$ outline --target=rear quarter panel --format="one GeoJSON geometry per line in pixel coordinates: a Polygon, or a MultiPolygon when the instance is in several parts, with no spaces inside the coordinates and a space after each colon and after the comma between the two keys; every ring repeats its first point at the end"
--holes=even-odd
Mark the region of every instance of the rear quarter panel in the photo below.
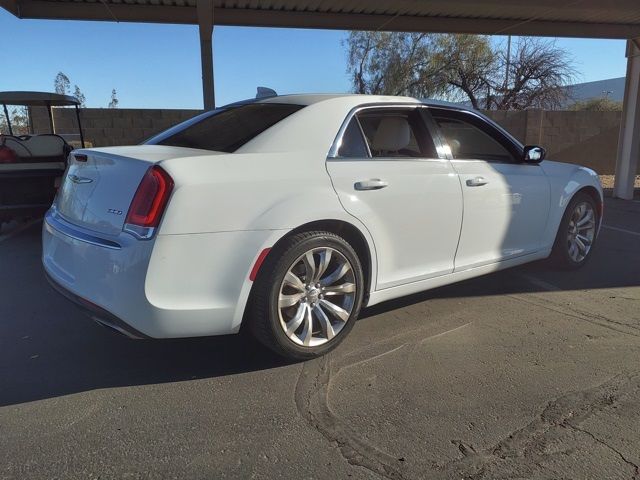
{"type": "MultiPolygon", "coordinates": [[[[229,312],[228,331],[238,331],[252,286],[249,274],[261,251],[271,247],[292,230],[308,223],[321,220],[340,220],[356,226],[367,240],[373,259],[376,255],[373,242],[365,227],[356,219],[344,211],[333,188],[325,163],[325,155],[306,150],[284,153],[239,153],[206,157],[191,157],[164,161],[160,164],[174,179],[176,185],[159,229],[146,283],[146,295],[155,302],[168,302],[164,309],[174,305],[197,305],[204,310],[229,312]]],[[[375,263],[371,271],[375,275],[375,263]]]]}
{"type": "Polygon", "coordinates": [[[310,151],[284,153],[246,154],[231,154],[212,157],[194,157],[165,161],[160,164],[174,179],[175,187],[159,231],[161,235],[250,230],[271,230],[295,228],[305,223],[321,219],[334,219],[353,220],[342,208],[334,191],[326,169],[324,157],[310,151]]]}

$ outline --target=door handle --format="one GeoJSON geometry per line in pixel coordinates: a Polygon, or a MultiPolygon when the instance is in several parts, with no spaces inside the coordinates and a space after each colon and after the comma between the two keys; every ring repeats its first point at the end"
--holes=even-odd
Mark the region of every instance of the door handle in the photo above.
{"type": "Polygon", "coordinates": [[[369,180],[359,181],[354,184],[354,189],[359,191],[370,190],[378,190],[384,188],[388,186],[387,182],[380,179],[371,179],[369,180]]]}
{"type": "Polygon", "coordinates": [[[479,176],[472,179],[470,179],[466,180],[466,185],[470,187],[482,186],[487,184],[489,182],[480,176],[479,176]]]}

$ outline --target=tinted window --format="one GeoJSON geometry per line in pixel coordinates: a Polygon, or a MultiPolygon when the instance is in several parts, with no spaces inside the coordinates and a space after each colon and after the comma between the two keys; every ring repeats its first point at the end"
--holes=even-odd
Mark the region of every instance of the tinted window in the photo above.
{"type": "Polygon", "coordinates": [[[360,127],[356,118],[354,117],[349,123],[343,134],[338,152],[338,157],[349,158],[368,158],[368,152],[360,127]]]}
{"type": "Polygon", "coordinates": [[[303,107],[299,105],[263,103],[255,103],[219,109],[208,115],[203,115],[201,120],[195,122],[187,122],[182,126],[175,127],[151,139],[146,143],[228,152],[233,152],[264,131],[303,107]]]}
{"type": "Polygon", "coordinates": [[[443,135],[451,150],[452,155],[454,159],[470,159],[493,160],[509,162],[513,161],[513,156],[508,149],[492,136],[478,127],[462,119],[434,114],[434,119],[439,126],[443,135]]]}
{"type": "Polygon", "coordinates": [[[434,144],[424,125],[418,109],[377,109],[375,110],[366,110],[357,114],[373,157],[408,157],[437,158],[434,144]]]}

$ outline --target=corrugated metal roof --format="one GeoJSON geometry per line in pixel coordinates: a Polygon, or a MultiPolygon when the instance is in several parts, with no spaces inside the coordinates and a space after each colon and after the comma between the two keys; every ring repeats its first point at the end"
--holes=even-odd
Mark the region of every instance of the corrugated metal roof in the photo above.
{"type": "MultiPolygon", "coordinates": [[[[615,38],[634,38],[640,36],[640,0],[571,0],[563,2],[556,0],[291,0],[213,0],[215,10],[214,23],[218,25],[275,26],[283,27],[423,31],[615,38]]],[[[155,22],[166,23],[197,23],[196,3],[203,0],[0,0],[0,5],[21,18],[77,19],[92,20],[155,22]]]]}

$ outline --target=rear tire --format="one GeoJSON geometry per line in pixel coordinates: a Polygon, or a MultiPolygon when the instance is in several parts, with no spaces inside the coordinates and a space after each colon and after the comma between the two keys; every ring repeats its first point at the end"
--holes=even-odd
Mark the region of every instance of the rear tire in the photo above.
{"type": "Polygon", "coordinates": [[[597,204],[591,196],[579,191],[570,201],[565,211],[557,233],[550,260],[554,267],[565,270],[574,270],[582,267],[590,259],[596,239],[596,234],[599,223],[597,204]]]}
{"type": "Polygon", "coordinates": [[[323,230],[299,233],[286,238],[272,250],[261,267],[255,282],[245,318],[250,331],[258,341],[281,356],[297,361],[311,359],[325,354],[336,347],[345,337],[354,325],[360,310],[364,293],[364,277],[360,259],[349,243],[338,235],[323,230]]]}

